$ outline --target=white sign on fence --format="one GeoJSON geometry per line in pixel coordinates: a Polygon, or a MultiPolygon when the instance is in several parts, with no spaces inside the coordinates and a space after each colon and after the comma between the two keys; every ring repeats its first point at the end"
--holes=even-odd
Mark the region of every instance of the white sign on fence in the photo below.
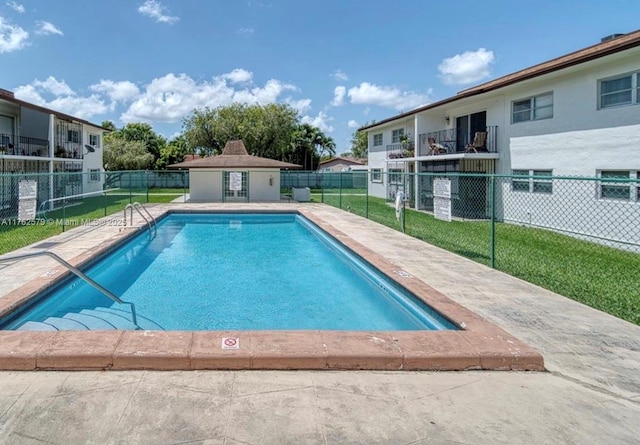
{"type": "Polygon", "coordinates": [[[242,189],[242,173],[240,172],[230,172],[229,175],[229,190],[234,191],[241,191],[242,189]]]}
{"type": "Polygon", "coordinates": [[[434,197],[434,217],[439,220],[452,221],[451,185],[451,179],[434,179],[433,183],[434,197]]]}
{"type": "Polygon", "coordinates": [[[33,180],[21,180],[19,183],[19,195],[18,218],[21,221],[33,220],[36,216],[37,188],[37,181],[33,180]]]}

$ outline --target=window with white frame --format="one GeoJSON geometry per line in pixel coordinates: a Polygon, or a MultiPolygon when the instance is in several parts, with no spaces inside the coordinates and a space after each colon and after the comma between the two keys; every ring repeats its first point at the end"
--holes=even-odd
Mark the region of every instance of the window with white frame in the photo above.
{"type": "Polygon", "coordinates": [[[371,169],[371,182],[381,183],[382,181],[382,169],[371,169]]]}
{"type": "Polygon", "coordinates": [[[100,169],[91,169],[89,170],[90,174],[89,177],[89,181],[94,182],[100,181],[100,169]]]}
{"type": "Polygon", "coordinates": [[[401,138],[404,134],[404,129],[400,128],[401,129],[396,129],[392,131],[392,144],[399,143],[400,143],[401,138]]]}
{"type": "Polygon", "coordinates": [[[512,123],[553,118],[553,93],[550,92],[516,101],[512,102],[512,123]]]}
{"type": "Polygon", "coordinates": [[[532,193],[549,194],[553,194],[553,185],[552,170],[513,170],[511,184],[512,191],[519,191],[532,193]]]}
{"type": "Polygon", "coordinates": [[[389,169],[388,172],[389,184],[402,184],[402,180],[403,170],[401,169],[389,169]]]}
{"type": "Polygon", "coordinates": [[[628,105],[640,103],[640,73],[632,73],[608,79],[599,80],[599,109],[628,105]]]}
{"type": "Polygon", "coordinates": [[[640,171],[619,170],[599,171],[599,177],[608,181],[600,181],[598,185],[599,189],[598,193],[600,199],[609,199],[640,202],[640,171]],[[626,180],[623,182],[617,182],[614,180],[626,180]]]}
{"type": "Polygon", "coordinates": [[[379,146],[383,145],[383,134],[381,133],[377,134],[374,134],[373,137],[373,145],[375,146],[379,146]]]}
{"type": "Polygon", "coordinates": [[[97,148],[100,148],[100,136],[98,135],[93,134],[89,134],[89,145],[91,145],[97,148]]]}

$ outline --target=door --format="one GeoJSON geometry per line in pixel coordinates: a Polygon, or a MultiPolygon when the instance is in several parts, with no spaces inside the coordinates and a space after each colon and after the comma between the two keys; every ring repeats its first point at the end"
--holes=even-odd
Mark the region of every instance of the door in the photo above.
{"type": "Polygon", "coordinates": [[[465,152],[465,146],[473,141],[476,132],[481,131],[486,131],[486,111],[475,113],[469,115],[461,116],[456,118],[456,151],[461,152],[465,152]]]}

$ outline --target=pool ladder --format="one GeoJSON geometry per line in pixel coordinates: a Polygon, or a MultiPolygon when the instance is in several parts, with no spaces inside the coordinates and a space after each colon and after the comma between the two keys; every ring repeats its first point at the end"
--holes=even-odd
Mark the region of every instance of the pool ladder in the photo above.
{"type": "Polygon", "coordinates": [[[119,304],[126,305],[130,307],[133,324],[139,329],[141,329],[138,325],[136,311],[134,303],[128,302],[121,299],[91,278],[56,254],[49,251],[39,251],[36,252],[21,254],[0,258],[0,263],[42,256],[48,256],[56,261],[78,277],[110,299],[119,304]]]}
{"type": "Polygon", "coordinates": [[[150,213],[143,205],[138,202],[134,202],[126,205],[124,209],[124,222],[125,228],[127,225],[127,210],[130,210],[130,221],[133,226],[133,210],[135,209],[142,218],[143,218],[147,225],[151,237],[155,237],[157,234],[157,224],[155,219],[150,213]]]}

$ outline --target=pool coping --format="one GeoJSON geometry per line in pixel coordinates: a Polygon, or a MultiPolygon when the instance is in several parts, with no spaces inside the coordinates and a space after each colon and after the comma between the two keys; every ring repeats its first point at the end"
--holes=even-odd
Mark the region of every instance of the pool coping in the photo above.
{"type": "MultiPolygon", "coordinates": [[[[454,301],[362,244],[337,229],[312,212],[302,206],[286,211],[261,210],[240,211],[244,213],[299,213],[338,240],[357,255],[377,268],[391,280],[415,295],[461,329],[453,331],[211,331],[59,331],[54,332],[0,331],[0,370],[138,370],[142,369],[161,370],[251,369],[274,370],[314,369],[411,370],[513,370],[544,371],[544,359],[538,351],[454,301]],[[224,344],[225,340],[234,344],[232,349],[224,344]]],[[[12,291],[0,299],[0,317],[25,304],[42,292],[64,280],[70,273],[58,265],[51,276],[41,276],[12,291]]],[[[142,224],[134,228],[124,229],[100,244],[69,260],[72,265],[82,269],[145,229],[142,224]]],[[[165,208],[157,219],[173,213],[227,213],[239,210],[196,210],[165,208]]]]}

